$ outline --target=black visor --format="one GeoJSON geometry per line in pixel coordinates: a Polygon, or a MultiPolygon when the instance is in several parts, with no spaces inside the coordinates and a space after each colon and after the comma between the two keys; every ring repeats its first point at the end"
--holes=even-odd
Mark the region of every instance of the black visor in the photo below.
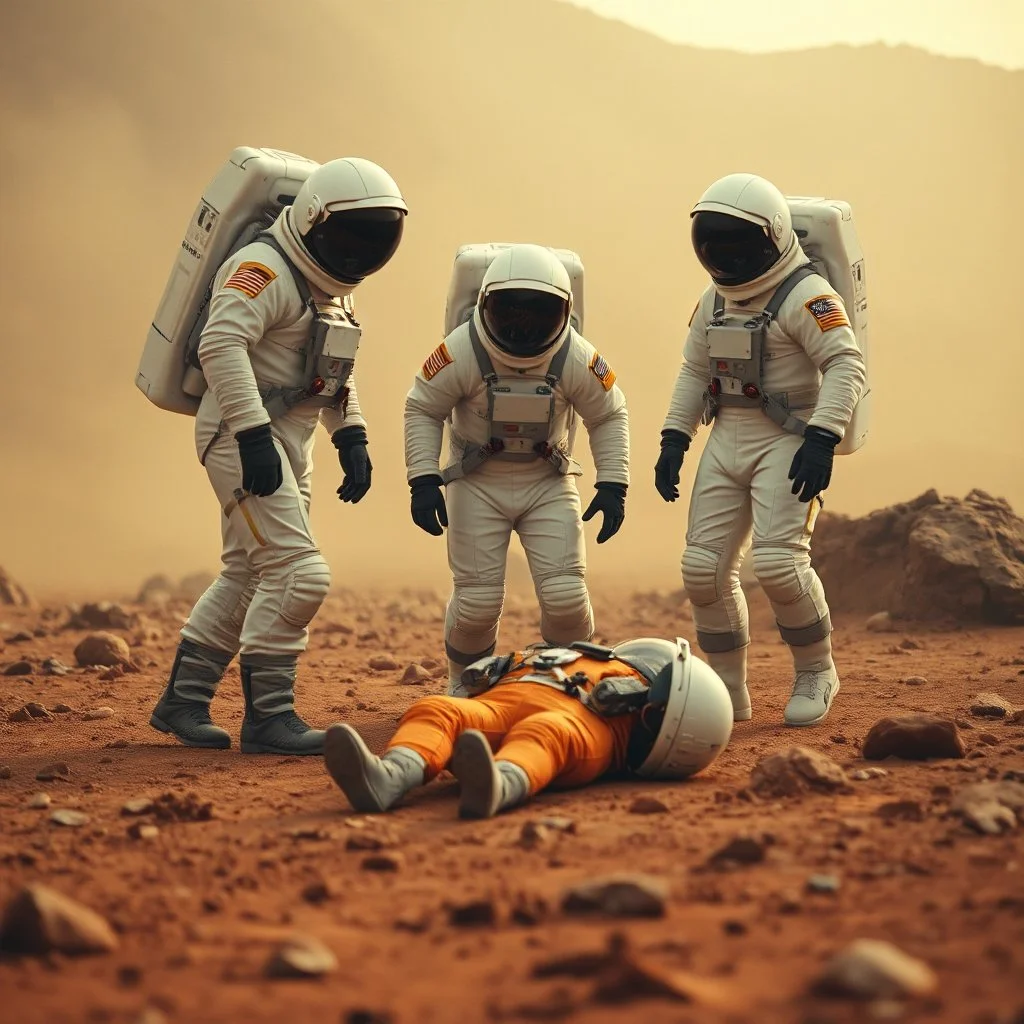
{"type": "Polygon", "coordinates": [[[716,212],[701,211],[691,218],[691,238],[694,250],[700,262],[715,282],[727,286],[742,285],[753,281],[769,270],[780,257],[779,252],[763,227],[739,218],[716,212]]]}
{"type": "Polygon", "coordinates": [[[391,259],[398,247],[404,229],[404,213],[396,209],[386,208],[359,208],[334,212],[314,227],[302,240],[311,256],[331,278],[351,284],[359,283],[363,278],[379,270],[391,259]]]}
{"type": "Polygon", "coordinates": [[[528,356],[541,353],[551,346],[563,333],[569,317],[569,302],[561,296],[528,288],[494,290],[486,296],[482,308],[482,318],[489,336],[499,348],[514,356],[528,356]]]}

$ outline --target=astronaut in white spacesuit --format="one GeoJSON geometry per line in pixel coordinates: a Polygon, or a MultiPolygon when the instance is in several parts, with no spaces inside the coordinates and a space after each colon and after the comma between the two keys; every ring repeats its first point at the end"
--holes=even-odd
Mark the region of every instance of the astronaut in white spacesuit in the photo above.
{"type": "Polygon", "coordinates": [[[865,363],[840,295],[812,268],[793,229],[791,211],[782,193],[767,180],[750,174],[730,174],[711,185],[691,212],[691,238],[697,257],[712,279],[694,310],[664,428],[655,476],[657,490],[666,501],[677,500],[680,467],[699,423],[713,418],[712,430],[695,475],[682,566],[684,586],[692,606],[699,647],[731,692],[736,721],[752,718],[747,681],[748,616],[738,576],[741,562],[752,541],[753,570],[774,610],[780,634],[794,657],[795,680],[783,721],[792,726],[814,725],[824,719],[841,684],[832,658],[830,618],[823,587],[810,561],[811,534],[831,475],[835,446],[842,440],[866,381],[865,363]]]}
{"type": "Polygon", "coordinates": [[[310,376],[307,360],[315,317],[357,330],[348,296],[365,277],[380,270],[393,257],[401,240],[407,207],[394,180],[377,164],[356,157],[321,164],[303,184],[293,204],[282,211],[266,234],[228,258],[216,273],[208,318],[197,352],[208,386],[197,414],[195,445],[222,508],[223,570],[194,607],[185,625],[168,684],[152,715],[151,725],[191,746],[230,747],[229,733],[211,723],[209,705],[227,665],[239,653],[245,711],[240,740],[243,753],[315,754],[322,752],[324,731],[312,729],[293,710],[298,656],[306,649],[309,624],[330,588],[330,570],[311,534],[308,517],[315,427],[322,422],[338,451],[344,478],[338,493],[341,501],[357,503],[370,489],[372,467],[350,362],[336,381],[310,376]]]}
{"type": "Polygon", "coordinates": [[[405,410],[405,455],[413,521],[428,533],[439,536],[445,526],[453,589],[446,608],[445,639],[451,688],[457,686],[465,667],[494,652],[503,603],[507,555],[511,532],[516,530],[525,550],[541,611],[541,634],[547,643],[562,645],[592,638],[594,619],[585,578],[586,555],[582,523],[601,511],[604,519],[596,541],[602,544],[617,532],[623,522],[628,481],[629,438],[627,405],[610,366],[570,324],[573,298],[569,275],[557,255],[546,247],[522,244],[506,248],[487,268],[472,316],[454,329],[424,363],[407,396],[405,410]],[[586,427],[596,467],[596,494],[580,520],[581,502],[574,478],[583,472],[571,453],[572,420],[578,413],[586,427]],[[451,462],[439,473],[444,422],[450,417],[451,462]]]}

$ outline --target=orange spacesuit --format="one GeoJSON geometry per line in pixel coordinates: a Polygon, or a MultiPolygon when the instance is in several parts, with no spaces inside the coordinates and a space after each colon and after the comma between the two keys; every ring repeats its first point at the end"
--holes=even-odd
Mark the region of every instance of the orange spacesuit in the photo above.
{"type": "Polygon", "coordinates": [[[643,638],[608,649],[584,642],[563,648],[540,646],[476,662],[464,671],[457,696],[432,695],[419,700],[406,712],[381,758],[372,755],[354,729],[342,723],[329,728],[325,745],[325,767],[358,812],[385,811],[405,793],[449,768],[461,782],[460,814],[465,817],[488,817],[550,786],[580,787],[611,771],[634,771],[640,775],[668,771],[659,777],[682,777],[701,769],[723,749],[731,733],[731,703],[722,681],[705,665],[690,658],[686,643],[643,638]],[[701,690],[690,711],[702,713],[680,732],[688,692],[701,690]],[[683,740],[687,756],[672,758],[683,751],[676,739],[683,740]]]}

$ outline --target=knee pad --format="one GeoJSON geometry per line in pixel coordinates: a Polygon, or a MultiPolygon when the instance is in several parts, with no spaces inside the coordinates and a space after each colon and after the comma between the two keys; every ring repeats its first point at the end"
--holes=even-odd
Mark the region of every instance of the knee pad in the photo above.
{"type": "Polygon", "coordinates": [[[799,550],[783,548],[755,548],[753,554],[754,573],[773,606],[781,636],[790,646],[806,646],[823,639],[831,633],[830,617],[821,582],[811,566],[809,554],[799,550]]]}
{"type": "Polygon", "coordinates": [[[542,633],[546,642],[567,644],[577,641],[589,641],[593,635],[594,629],[593,615],[587,587],[583,576],[578,574],[560,574],[539,579],[536,584],[538,600],[541,606],[542,624],[542,633]]]}
{"type": "Polygon", "coordinates": [[[446,653],[450,660],[460,665],[467,665],[494,652],[494,640],[502,610],[505,590],[503,581],[490,583],[456,584],[449,607],[448,620],[449,625],[446,640],[446,653]]]}
{"type": "Polygon", "coordinates": [[[280,617],[296,628],[305,628],[316,614],[327,595],[331,581],[330,569],[324,558],[318,552],[306,555],[290,563],[286,568],[285,590],[280,609],[280,617]]]}
{"type": "Polygon", "coordinates": [[[719,576],[722,556],[711,549],[690,545],[685,548],[682,560],[682,569],[683,587],[692,605],[698,607],[711,605],[720,599],[719,576]]]}

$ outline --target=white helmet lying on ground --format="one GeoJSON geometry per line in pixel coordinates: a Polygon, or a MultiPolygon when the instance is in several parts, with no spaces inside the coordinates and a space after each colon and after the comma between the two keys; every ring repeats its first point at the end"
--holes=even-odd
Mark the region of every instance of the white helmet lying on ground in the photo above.
{"type": "Polygon", "coordinates": [[[733,726],[733,705],[725,684],[710,666],[691,655],[688,642],[680,637],[675,642],[649,637],[630,640],[614,647],[614,656],[638,670],[649,683],[648,699],[641,710],[641,721],[632,730],[627,756],[628,767],[636,776],[653,779],[681,779],[694,775],[708,767],[728,745],[733,726]]]}

